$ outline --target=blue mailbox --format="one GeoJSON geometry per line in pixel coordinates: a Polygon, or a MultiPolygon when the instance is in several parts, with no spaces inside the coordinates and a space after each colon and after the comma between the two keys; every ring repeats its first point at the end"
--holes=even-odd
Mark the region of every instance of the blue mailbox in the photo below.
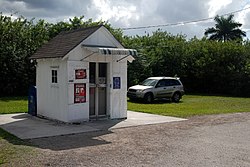
{"type": "Polygon", "coordinates": [[[30,86],[28,93],[28,114],[33,115],[31,116],[36,116],[37,114],[37,91],[35,86],[30,86]]]}

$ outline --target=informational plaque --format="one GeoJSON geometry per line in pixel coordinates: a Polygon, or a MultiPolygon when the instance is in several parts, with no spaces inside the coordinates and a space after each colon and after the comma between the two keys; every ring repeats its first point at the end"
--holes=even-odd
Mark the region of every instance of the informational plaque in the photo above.
{"type": "Polygon", "coordinates": [[[74,86],[74,103],[85,103],[86,101],[86,83],[75,83],[74,86]]]}
{"type": "Polygon", "coordinates": [[[75,79],[86,79],[87,77],[86,73],[86,69],[76,69],[75,72],[75,79]]]}
{"type": "Polygon", "coordinates": [[[113,77],[113,89],[120,89],[121,87],[121,78],[119,77],[113,77]]]}

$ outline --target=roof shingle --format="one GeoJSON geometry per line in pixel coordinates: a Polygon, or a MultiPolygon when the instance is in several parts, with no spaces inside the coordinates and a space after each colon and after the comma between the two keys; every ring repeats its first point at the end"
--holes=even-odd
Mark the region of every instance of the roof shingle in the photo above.
{"type": "Polygon", "coordinates": [[[99,29],[102,25],[99,26],[90,27],[86,28],[82,28],[74,30],[62,32],[45,44],[35,52],[36,53],[31,56],[31,59],[50,58],[56,58],[63,57],[78,45],[85,39],[91,35],[93,33],[99,29]]]}

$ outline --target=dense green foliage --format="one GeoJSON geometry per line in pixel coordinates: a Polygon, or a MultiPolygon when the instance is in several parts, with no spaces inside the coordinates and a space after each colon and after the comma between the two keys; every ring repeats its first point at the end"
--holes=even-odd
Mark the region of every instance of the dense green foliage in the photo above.
{"type": "Polygon", "coordinates": [[[137,59],[131,64],[129,64],[128,73],[128,85],[136,84],[150,76],[179,76],[183,82],[187,92],[209,93],[218,94],[226,94],[242,96],[250,96],[250,42],[241,43],[233,41],[223,42],[211,41],[204,38],[200,39],[194,38],[188,41],[185,36],[179,35],[175,36],[159,30],[150,35],[129,37],[123,35],[122,30],[112,28],[110,24],[102,21],[94,22],[90,19],[85,22],[83,17],[75,17],[65,22],[59,22],[54,24],[48,23],[43,20],[36,21],[23,18],[18,18],[14,19],[11,17],[0,15],[0,85],[0,96],[15,95],[27,95],[27,90],[28,86],[35,83],[35,64],[30,61],[29,57],[42,45],[62,31],[101,24],[106,26],[125,47],[137,49],[139,54],[135,58],[137,59]]]}
{"type": "Polygon", "coordinates": [[[215,27],[210,28],[206,29],[205,33],[204,33],[206,36],[210,34],[209,39],[214,40],[222,41],[237,40],[241,40],[246,36],[246,32],[243,31],[239,28],[243,25],[240,23],[236,22],[233,20],[234,16],[235,15],[231,14],[227,17],[217,15],[214,20],[216,21],[215,27]]]}
{"type": "Polygon", "coordinates": [[[223,94],[241,96],[250,96],[250,43],[246,42],[242,44],[235,41],[221,42],[212,41],[204,39],[199,40],[195,38],[187,41],[184,36],[174,36],[165,32],[157,31],[150,36],[148,35],[144,36],[128,37],[124,38],[124,42],[126,47],[138,49],[139,53],[134,62],[129,65],[128,73],[129,83],[131,85],[136,84],[149,76],[176,76],[180,77],[184,84],[186,91],[190,93],[191,92],[215,94],[223,94]]]}
{"type": "Polygon", "coordinates": [[[35,75],[35,71],[34,64],[30,62],[29,58],[35,51],[39,47],[46,41],[49,39],[47,31],[47,27],[43,20],[39,21],[35,25],[33,22],[23,18],[18,18],[14,20],[10,17],[0,15],[0,44],[1,42],[0,51],[0,95],[9,95],[13,94],[17,95],[24,94],[24,91],[26,91],[29,84],[34,82],[35,75]]]}
{"type": "Polygon", "coordinates": [[[92,20],[83,21],[83,16],[79,17],[80,18],[75,17],[67,22],[59,22],[55,24],[48,23],[43,20],[40,20],[36,22],[32,19],[33,20],[28,20],[22,17],[14,19],[13,17],[5,16],[0,14],[0,77],[0,96],[19,95],[26,95],[28,87],[35,84],[35,62],[31,62],[29,58],[39,47],[58,34],[63,31],[84,27],[100,25],[104,25],[115,35],[117,39],[121,40],[122,36],[121,30],[114,29],[106,22],[101,21],[97,22],[93,22],[92,20]]]}

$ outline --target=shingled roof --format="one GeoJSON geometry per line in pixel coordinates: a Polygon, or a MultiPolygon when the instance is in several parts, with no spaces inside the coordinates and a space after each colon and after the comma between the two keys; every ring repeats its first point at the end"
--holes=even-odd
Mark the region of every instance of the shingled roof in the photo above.
{"type": "Polygon", "coordinates": [[[81,28],[76,30],[66,31],[61,33],[52,39],[47,43],[37,50],[35,54],[31,56],[31,59],[51,58],[58,58],[63,57],[78,45],[85,39],[91,35],[93,33],[103,26],[99,25],[101,26],[97,26],[85,28],[81,28]]]}

